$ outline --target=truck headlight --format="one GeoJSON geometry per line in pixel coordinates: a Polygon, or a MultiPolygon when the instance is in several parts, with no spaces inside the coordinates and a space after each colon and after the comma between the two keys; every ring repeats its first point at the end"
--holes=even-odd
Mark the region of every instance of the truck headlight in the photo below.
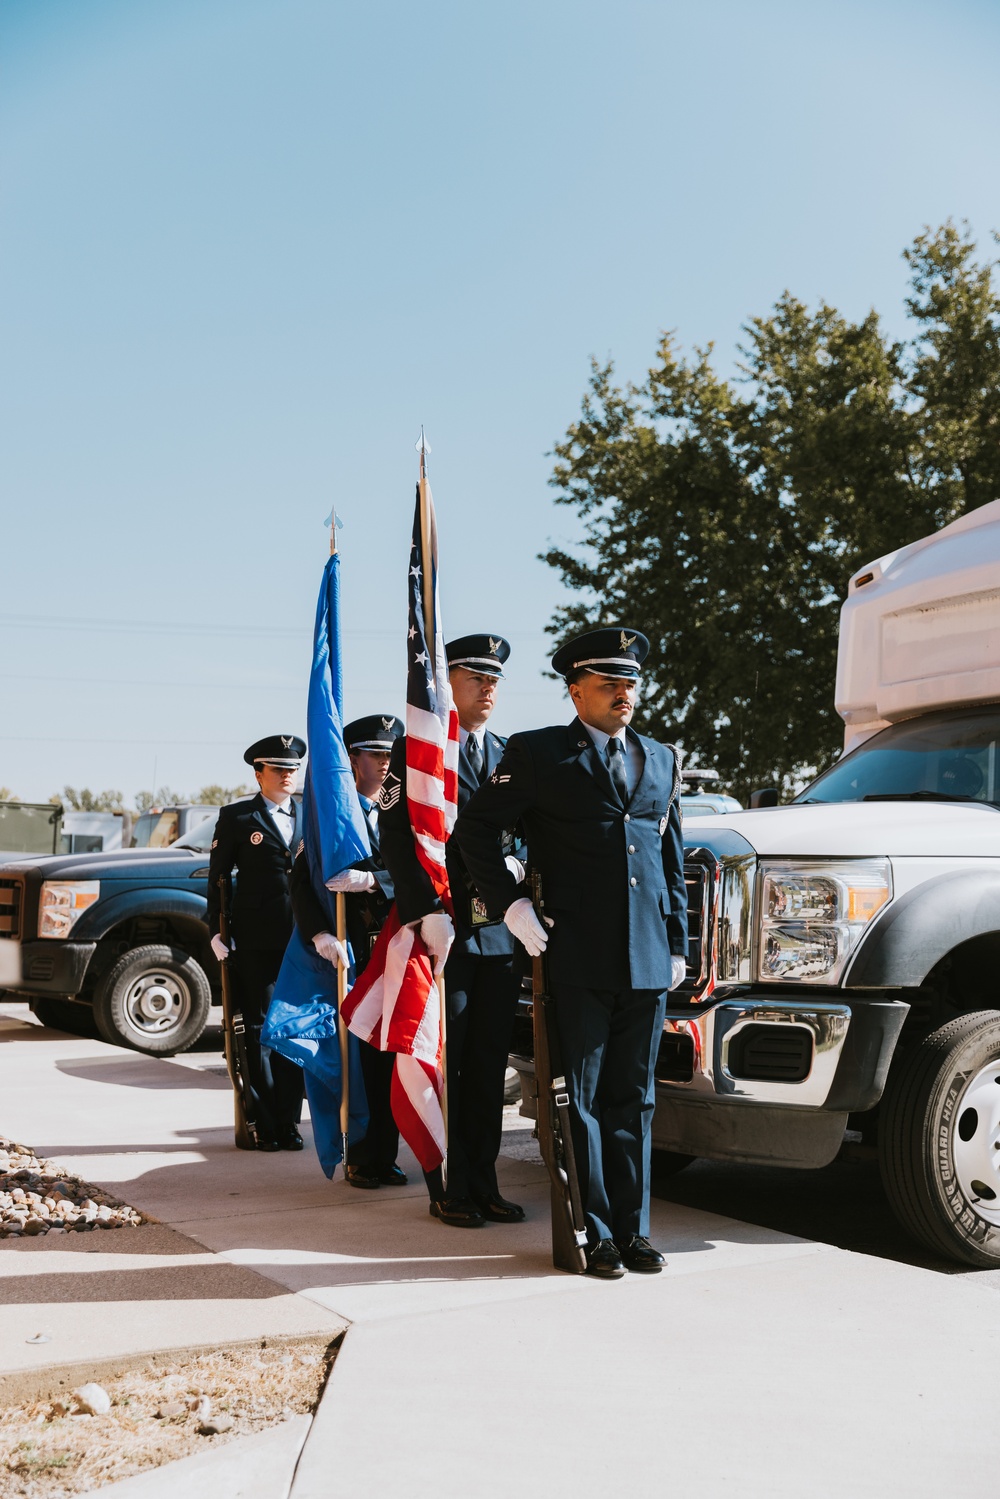
{"type": "Polygon", "coordinates": [[[792,860],[762,860],[760,865],[761,885],[760,931],[758,978],[765,983],[787,981],[829,984],[837,982],[868,924],[892,897],[891,868],[888,859],[874,858],[821,863],[792,860]]]}
{"type": "Polygon", "coordinates": [[[42,884],[39,911],[38,934],[40,938],[67,938],[84,910],[99,900],[100,881],[46,881],[42,884]]]}

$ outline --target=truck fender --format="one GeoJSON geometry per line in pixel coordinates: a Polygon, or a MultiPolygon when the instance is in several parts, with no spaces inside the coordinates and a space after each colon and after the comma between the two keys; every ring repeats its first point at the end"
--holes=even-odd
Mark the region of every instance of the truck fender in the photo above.
{"type": "Polygon", "coordinates": [[[844,988],[872,988],[919,987],[934,967],[954,949],[973,938],[1000,932],[1000,872],[993,870],[978,872],[966,870],[942,875],[925,882],[890,905],[868,933],[853,958],[843,980],[844,988]]]}
{"type": "Polygon", "coordinates": [[[104,901],[99,901],[84,914],[73,930],[73,941],[97,941],[122,922],[136,916],[145,915],[180,915],[202,921],[206,924],[207,899],[195,891],[151,888],[147,887],[117,894],[104,901]]]}

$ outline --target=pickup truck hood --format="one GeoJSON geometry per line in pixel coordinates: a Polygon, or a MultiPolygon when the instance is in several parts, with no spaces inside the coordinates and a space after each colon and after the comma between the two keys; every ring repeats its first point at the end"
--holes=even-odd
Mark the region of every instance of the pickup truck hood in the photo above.
{"type": "Polygon", "coordinates": [[[38,856],[20,856],[0,865],[0,876],[8,866],[22,873],[28,870],[38,870],[40,880],[96,880],[173,878],[207,867],[209,855],[198,851],[168,848],[156,850],[140,849],[105,851],[89,854],[38,856]]]}
{"type": "Polygon", "coordinates": [[[976,803],[851,802],[819,805],[795,805],[746,811],[705,818],[691,813],[684,818],[685,842],[690,846],[703,841],[711,845],[715,834],[727,829],[742,836],[758,855],[827,858],[877,856],[941,856],[1000,857],[1000,810],[976,803]]]}

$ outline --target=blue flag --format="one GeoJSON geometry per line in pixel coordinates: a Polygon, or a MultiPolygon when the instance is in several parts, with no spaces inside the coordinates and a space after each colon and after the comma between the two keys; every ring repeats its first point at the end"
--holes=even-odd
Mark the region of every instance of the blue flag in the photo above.
{"type": "MultiPolygon", "coordinates": [[[[343,687],[340,630],[339,555],[333,554],[325,566],[317,605],[307,713],[308,756],[303,797],[304,843],[313,891],[329,919],[329,931],[336,932],[336,900],[324,881],[370,855],[370,841],[343,738],[343,687]]],[[[261,1042],[303,1067],[317,1153],[325,1173],[331,1177],[342,1156],[340,1125],[341,1064],[337,1028],[337,974],[332,965],[303,943],[296,929],[292,936],[275,985],[261,1042]]],[[[356,1038],[349,1038],[350,1140],[362,1137],[367,1126],[367,1111],[356,1038]]]]}

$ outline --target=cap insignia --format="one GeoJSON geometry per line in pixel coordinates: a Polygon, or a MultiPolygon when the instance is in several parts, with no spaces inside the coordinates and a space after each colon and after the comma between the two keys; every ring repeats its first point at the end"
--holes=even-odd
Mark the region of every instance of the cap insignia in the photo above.
{"type": "Polygon", "coordinates": [[[501,642],[499,640],[495,640],[491,637],[489,637],[489,645],[490,653],[495,656],[498,655],[501,642]]]}
{"type": "Polygon", "coordinates": [[[292,737],[280,736],[282,746],[287,750],[292,747],[292,737]]]}
{"type": "Polygon", "coordinates": [[[621,631],[620,642],[622,651],[627,651],[636,641],[636,635],[627,635],[625,631],[621,631]]]}
{"type": "Polygon", "coordinates": [[[383,728],[386,732],[390,732],[393,728],[394,722],[393,718],[387,718],[383,717],[381,721],[383,728]]]}

